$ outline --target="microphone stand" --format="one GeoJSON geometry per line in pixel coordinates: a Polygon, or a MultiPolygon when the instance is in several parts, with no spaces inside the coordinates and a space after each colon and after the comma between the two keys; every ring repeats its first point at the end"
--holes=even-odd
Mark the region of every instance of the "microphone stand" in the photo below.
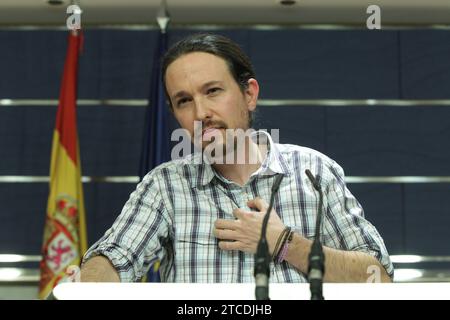
{"type": "Polygon", "coordinates": [[[315,234],[313,243],[311,247],[310,253],[308,257],[308,277],[310,284],[311,300],[325,300],[322,293],[323,281],[323,277],[325,270],[325,257],[323,252],[323,248],[320,239],[320,233],[321,221],[323,208],[323,194],[322,189],[320,185],[312,174],[310,170],[306,170],[305,172],[315,189],[319,194],[319,206],[318,213],[316,221],[315,234]]]}
{"type": "Polygon", "coordinates": [[[283,179],[283,175],[278,175],[272,187],[270,201],[268,209],[265,215],[263,220],[261,232],[261,236],[258,244],[257,249],[255,256],[255,261],[254,274],[256,287],[255,288],[255,296],[256,300],[269,300],[269,288],[270,266],[270,257],[268,245],[266,235],[268,222],[273,205],[275,196],[283,179]]]}

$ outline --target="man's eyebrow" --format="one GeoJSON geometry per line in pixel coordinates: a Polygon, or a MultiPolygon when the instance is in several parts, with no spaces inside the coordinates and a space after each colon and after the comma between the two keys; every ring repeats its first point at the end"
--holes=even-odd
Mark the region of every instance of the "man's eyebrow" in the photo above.
{"type": "Polygon", "coordinates": [[[204,89],[210,86],[215,85],[222,85],[222,81],[214,80],[212,81],[210,81],[206,83],[203,86],[202,84],[202,89],[204,89]]]}
{"type": "MultiPolygon", "coordinates": [[[[214,80],[212,81],[210,81],[202,85],[201,88],[203,90],[208,87],[214,85],[222,85],[222,81],[214,80]]],[[[176,94],[172,96],[172,100],[174,100],[181,97],[188,95],[189,94],[182,90],[176,93],[176,94]]]]}
{"type": "Polygon", "coordinates": [[[180,91],[178,92],[174,95],[172,96],[172,100],[175,100],[176,99],[184,96],[188,94],[184,91],[180,91]]]}

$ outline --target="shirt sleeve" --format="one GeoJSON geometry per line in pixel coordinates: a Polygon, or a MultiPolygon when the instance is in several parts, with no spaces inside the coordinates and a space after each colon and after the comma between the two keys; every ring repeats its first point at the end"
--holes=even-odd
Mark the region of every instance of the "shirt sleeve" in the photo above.
{"type": "Polygon", "coordinates": [[[393,279],[394,269],[382,237],[373,225],[364,218],[364,211],[359,203],[346,186],[343,169],[336,162],[332,161],[328,169],[323,173],[326,180],[324,193],[324,207],[326,210],[322,227],[325,235],[324,240],[327,246],[350,251],[360,251],[365,252],[375,257],[386,270],[391,279],[393,279]]]}
{"type": "Polygon", "coordinates": [[[132,282],[142,278],[148,270],[151,264],[164,256],[163,242],[168,238],[169,225],[167,212],[162,199],[160,190],[154,173],[150,171],[138,185],[136,189],[130,196],[121,213],[112,226],[101,239],[96,242],[86,253],[84,256],[82,264],[92,257],[99,255],[107,257],[115,268],[119,275],[122,282],[132,282]]]}

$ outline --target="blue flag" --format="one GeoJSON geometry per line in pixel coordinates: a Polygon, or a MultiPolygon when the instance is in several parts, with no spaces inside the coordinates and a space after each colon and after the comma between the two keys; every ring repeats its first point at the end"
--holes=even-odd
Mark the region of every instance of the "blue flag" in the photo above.
{"type": "MultiPolygon", "coordinates": [[[[167,49],[167,33],[159,32],[158,38],[158,42],[153,61],[151,84],[149,100],[149,105],[146,107],[144,129],[142,144],[142,150],[139,171],[140,180],[152,169],[160,164],[170,160],[170,147],[169,138],[168,115],[168,107],[166,107],[164,86],[162,81],[161,66],[162,59],[167,49]]],[[[160,280],[158,269],[160,262],[156,262],[150,269],[148,276],[148,282],[159,282],[160,280]]]]}

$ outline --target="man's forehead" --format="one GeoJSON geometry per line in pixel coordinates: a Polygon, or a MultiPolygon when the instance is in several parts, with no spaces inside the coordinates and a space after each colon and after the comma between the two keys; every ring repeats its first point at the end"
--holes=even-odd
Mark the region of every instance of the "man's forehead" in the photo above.
{"type": "Polygon", "coordinates": [[[181,56],[174,61],[170,64],[167,70],[168,73],[193,72],[207,72],[208,75],[215,72],[222,73],[228,70],[227,62],[222,58],[218,56],[209,53],[201,52],[193,52],[181,56]]]}
{"type": "Polygon", "coordinates": [[[186,81],[193,86],[194,82],[196,86],[203,86],[209,83],[218,82],[223,82],[227,80],[227,78],[232,77],[225,61],[221,58],[211,54],[200,52],[196,52],[182,56],[173,62],[168,68],[166,74],[166,83],[168,87],[172,87],[171,90],[176,90],[179,85],[184,85],[186,81]]]}

